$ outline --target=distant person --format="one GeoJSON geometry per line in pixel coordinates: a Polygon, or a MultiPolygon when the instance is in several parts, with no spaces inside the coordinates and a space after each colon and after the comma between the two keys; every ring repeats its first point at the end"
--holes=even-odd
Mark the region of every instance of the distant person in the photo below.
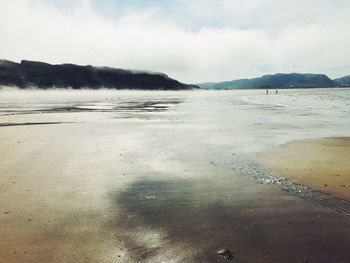
{"type": "Polygon", "coordinates": [[[277,88],[275,92],[276,92],[277,95],[278,93],[278,89],[277,88]]]}
{"type": "Polygon", "coordinates": [[[266,94],[269,94],[269,90],[267,88],[266,90],[266,94]]]}

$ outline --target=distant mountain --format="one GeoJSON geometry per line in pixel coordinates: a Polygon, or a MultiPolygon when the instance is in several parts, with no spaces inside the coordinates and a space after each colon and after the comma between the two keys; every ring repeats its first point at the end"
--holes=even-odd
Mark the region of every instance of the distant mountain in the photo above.
{"type": "Polygon", "coordinates": [[[83,66],[71,64],[52,65],[47,63],[23,60],[20,64],[6,60],[0,60],[0,85],[15,86],[22,88],[34,87],[41,88],[70,88],[77,89],[86,88],[97,89],[101,88],[116,89],[138,89],[161,90],[179,90],[195,88],[197,86],[184,84],[176,80],[169,78],[167,75],[159,73],[152,73],[104,67],[83,66]]]}
{"type": "Polygon", "coordinates": [[[242,79],[230,81],[221,82],[213,83],[206,83],[198,84],[201,88],[208,89],[231,89],[238,88],[242,89],[259,88],[311,88],[330,87],[334,87],[338,85],[327,76],[323,74],[303,74],[297,73],[283,74],[279,73],[272,75],[265,75],[261,77],[249,79],[242,79]]]}
{"type": "Polygon", "coordinates": [[[347,76],[335,79],[334,82],[336,82],[338,86],[343,87],[350,87],[350,75],[348,76],[347,76]]]}

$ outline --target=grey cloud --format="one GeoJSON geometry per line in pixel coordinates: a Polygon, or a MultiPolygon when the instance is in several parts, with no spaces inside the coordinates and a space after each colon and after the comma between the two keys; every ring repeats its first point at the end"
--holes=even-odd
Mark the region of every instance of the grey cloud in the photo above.
{"type": "Polygon", "coordinates": [[[45,1],[13,0],[0,2],[0,28],[1,40],[0,57],[13,60],[30,59],[47,61],[52,63],[73,62],[71,63],[102,65],[162,72],[186,82],[214,81],[255,76],[268,73],[297,71],[302,72],[321,72],[336,77],[350,73],[348,69],[350,37],[348,30],[350,23],[346,13],[350,12],[350,5],[346,1],[304,0],[289,1],[255,0],[247,4],[241,0],[225,0],[217,1],[215,6],[212,0],[177,2],[184,9],[172,15],[165,14],[163,8],[146,9],[138,12],[129,12],[114,20],[97,14],[87,0],[80,1],[76,8],[66,12],[45,1]],[[192,20],[186,22],[183,16],[187,13],[192,13],[192,20]],[[222,18],[223,22],[215,23],[215,17],[222,18]],[[200,15],[209,21],[205,23],[201,22],[200,15]]]}

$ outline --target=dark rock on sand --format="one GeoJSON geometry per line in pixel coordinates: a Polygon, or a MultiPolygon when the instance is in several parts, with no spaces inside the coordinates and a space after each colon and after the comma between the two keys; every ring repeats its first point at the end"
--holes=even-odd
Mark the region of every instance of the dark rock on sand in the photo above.
{"type": "Polygon", "coordinates": [[[236,259],[236,257],[234,253],[229,250],[231,249],[222,249],[216,252],[216,253],[218,257],[228,260],[231,260],[229,261],[236,259]]]}

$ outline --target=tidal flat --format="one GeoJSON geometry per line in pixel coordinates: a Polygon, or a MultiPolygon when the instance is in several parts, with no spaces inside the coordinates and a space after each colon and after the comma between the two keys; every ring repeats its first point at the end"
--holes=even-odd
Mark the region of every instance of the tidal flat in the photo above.
{"type": "MultiPolygon", "coordinates": [[[[350,263],[350,202],[346,195],[334,195],[296,177],[291,177],[270,164],[280,164],[285,168],[294,167],[299,163],[292,150],[282,154],[274,152],[282,145],[297,140],[299,149],[326,138],[350,138],[350,89],[313,89],[309,90],[282,90],[277,94],[265,95],[265,90],[207,91],[72,91],[68,90],[46,91],[0,90],[0,262],[172,262],[319,263],[350,263]],[[225,258],[216,252],[229,249],[233,257],[225,258]],[[261,162],[261,155],[268,161],[261,162]]],[[[345,149],[332,156],[338,165],[346,166],[345,149]]],[[[303,154],[303,161],[307,160],[312,154],[303,154]]],[[[313,176],[316,181],[321,177],[313,176]]]]}

